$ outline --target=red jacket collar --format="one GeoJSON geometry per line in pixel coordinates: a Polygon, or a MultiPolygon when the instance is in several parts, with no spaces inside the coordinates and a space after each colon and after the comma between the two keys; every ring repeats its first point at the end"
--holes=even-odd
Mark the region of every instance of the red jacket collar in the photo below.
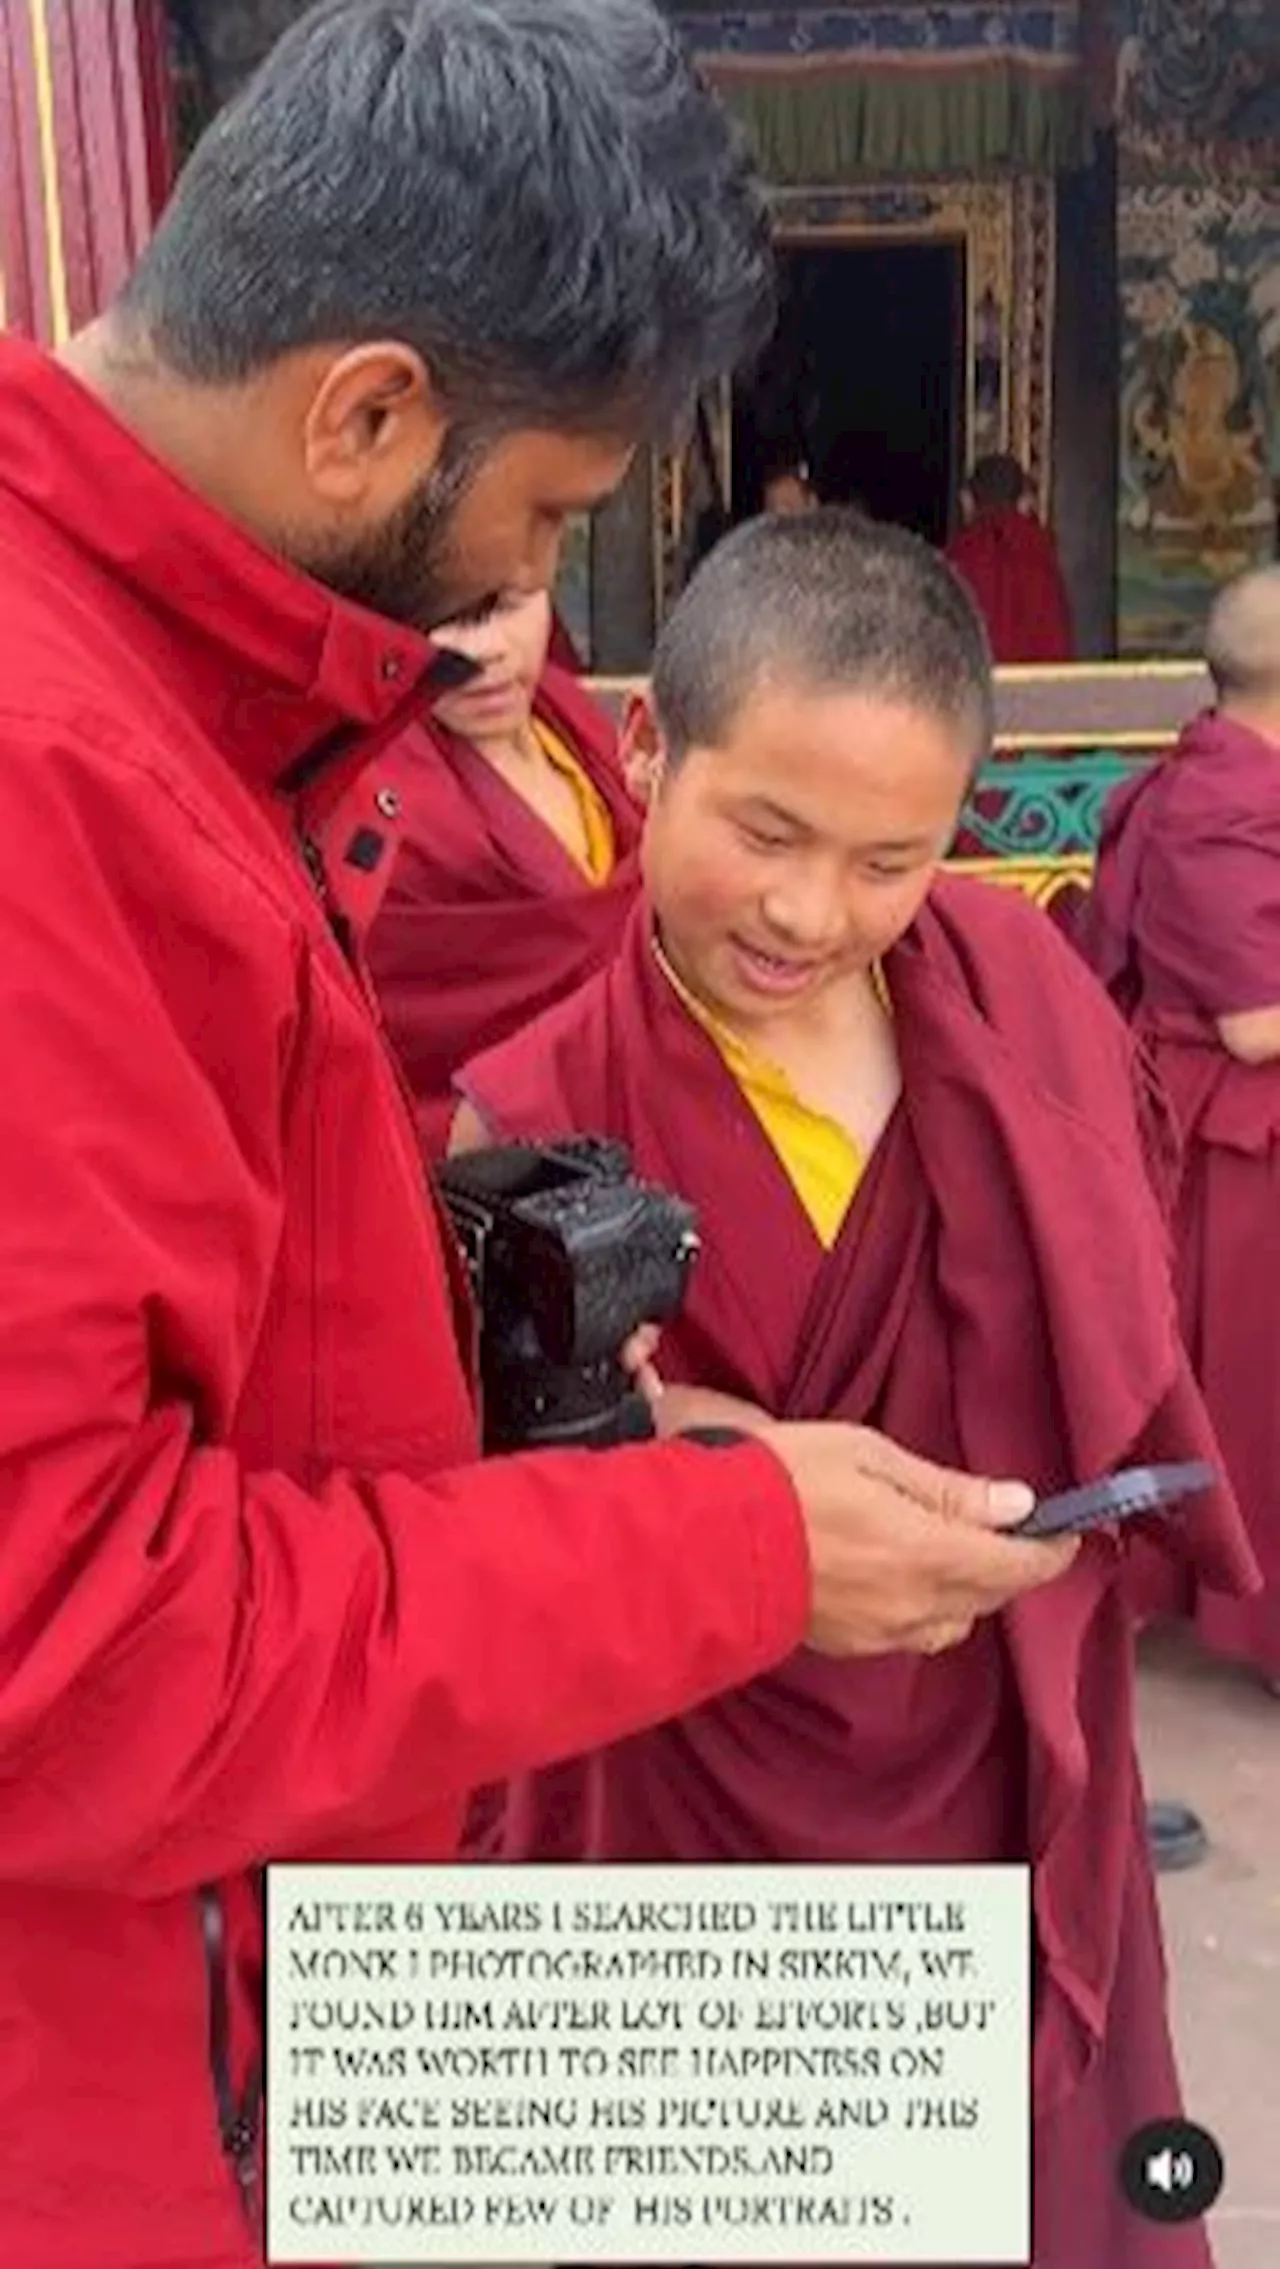
{"type": "Polygon", "coordinates": [[[420,636],[335,595],[284,563],[185,485],[56,360],[26,341],[0,335],[0,497],[7,491],[177,634],[179,649],[190,648],[193,699],[233,765],[268,786],[302,786],[323,768],[349,774],[355,749],[363,762],[453,680],[453,658],[420,636]]]}

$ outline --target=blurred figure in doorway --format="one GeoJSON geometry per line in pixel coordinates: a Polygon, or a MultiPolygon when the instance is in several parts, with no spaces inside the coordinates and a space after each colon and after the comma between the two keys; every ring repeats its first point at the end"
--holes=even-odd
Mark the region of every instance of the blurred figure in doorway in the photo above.
{"type": "Polygon", "coordinates": [[[1033,508],[1027,475],[1015,456],[1001,453],[980,458],[960,497],[965,525],[946,548],[946,557],[968,585],[984,617],[995,663],[999,665],[1070,662],[1074,657],[1074,641],[1069,602],[1054,539],[1033,508]]]}

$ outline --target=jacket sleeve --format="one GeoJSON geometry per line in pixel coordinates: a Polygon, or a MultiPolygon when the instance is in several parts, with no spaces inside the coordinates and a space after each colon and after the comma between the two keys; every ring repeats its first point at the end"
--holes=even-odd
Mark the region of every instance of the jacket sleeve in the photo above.
{"type": "MultiPolygon", "coordinates": [[[[254,1033],[225,1079],[194,1063],[166,1003],[164,972],[210,947],[192,934],[173,867],[186,855],[181,828],[154,820],[150,784],[123,798],[61,751],[23,749],[21,731],[0,719],[0,1879],[154,1895],[426,1817],[478,1785],[606,1742],[685,1709],[779,1661],[802,1637],[810,1587],[802,1521],[785,1471],[760,1445],[714,1453],[683,1445],[512,1460],[421,1480],[335,1471],[312,1495],[281,1472],[246,1472],[225,1446],[225,1416],[205,1406],[210,1313],[252,1334],[246,1288],[269,1283],[281,1222],[277,1137],[288,1041],[263,1046],[274,1004],[254,995],[256,964],[234,966],[234,921],[225,923],[226,960],[207,969],[211,1011],[254,1033]]],[[[229,905],[241,884],[231,872],[216,881],[229,905]]]]}

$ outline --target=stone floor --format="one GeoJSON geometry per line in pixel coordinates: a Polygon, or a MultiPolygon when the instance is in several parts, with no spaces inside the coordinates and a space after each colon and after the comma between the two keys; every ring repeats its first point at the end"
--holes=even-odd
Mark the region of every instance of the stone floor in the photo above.
{"type": "Polygon", "coordinates": [[[1213,2224],[1217,2269],[1280,2269],[1280,1703],[1243,1675],[1206,1662],[1180,1635],[1163,1634],[1144,1648],[1140,1712],[1142,1749],[1149,1793],[1186,1800],[1198,1811],[1212,1838],[1212,1854],[1198,1869],[1161,1878],[1161,1894],[1172,1972],[1174,2019],[1180,2046],[1187,2114],[1213,2133],[1226,2157],[1226,2185],[1213,2224]]]}

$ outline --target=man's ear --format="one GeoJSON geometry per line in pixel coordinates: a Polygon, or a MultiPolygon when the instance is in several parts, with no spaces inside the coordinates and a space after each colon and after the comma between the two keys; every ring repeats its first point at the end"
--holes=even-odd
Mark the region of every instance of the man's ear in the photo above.
{"type": "Polygon", "coordinates": [[[619,736],[619,758],[628,790],[637,803],[644,805],[649,802],[660,777],[663,764],[663,744],[652,704],[647,694],[630,696],[619,736]]]}
{"type": "Polygon", "coordinates": [[[448,420],[421,357],[407,346],[391,341],[368,343],[349,349],[318,367],[303,426],[304,465],[317,496],[340,508],[376,501],[386,511],[437,465],[448,435],[448,420]]]}

